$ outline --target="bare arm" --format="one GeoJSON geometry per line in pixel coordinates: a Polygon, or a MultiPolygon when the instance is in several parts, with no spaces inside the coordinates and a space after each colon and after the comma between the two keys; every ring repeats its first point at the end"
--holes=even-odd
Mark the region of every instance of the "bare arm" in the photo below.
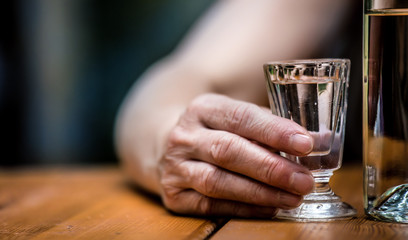
{"type": "MultiPolygon", "coordinates": [[[[283,0],[263,0],[255,1],[239,0],[229,1],[219,1],[204,17],[173,53],[150,68],[133,88],[124,102],[117,120],[116,135],[116,143],[119,155],[129,176],[140,185],[151,191],[162,195],[168,207],[180,212],[192,213],[172,205],[171,200],[166,191],[164,182],[170,175],[162,169],[167,167],[163,162],[169,162],[169,153],[176,142],[180,147],[180,132],[187,133],[192,136],[198,132],[190,129],[207,128],[206,124],[211,121],[212,115],[229,113],[228,108],[233,108],[244,121],[248,120],[248,113],[259,114],[259,119],[276,128],[276,132],[289,143],[294,143],[291,137],[297,134],[308,135],[304,130],[287,122],[277,124],[275,119],[267,119],[269,115],[249,102],[261,105],[266,104],[266,92],[261,65],[267,61],[281,59],[306,58],[315,54],[322,42],[329,40],[346,6],[346,1],[311,0],[307,1],[283,0]],[[245,102],[236,102],[232,99],[211,95],[196,99],[204,93],[218,93],[245,102]],[[224,105],[225,113],[217,112],[217,105],[224,105]],[[197,117],[201,112],[209,115],[201,118],[197,117]]],[[[306,184],[301,191],[294,191],[297,186],[290,186],[275,179],[259,179],[251,173],[225,166],[217,162],[210,162],[206,167],[215,165],[257,179],[247,184],[259,188],[267,184],[277,188],[281,188],[291,196],[307,193],[311,188],[306,184]]],[[[270,136],[260,140],[255,136],[245,136],[248,131],[239,127],[216,126],[226,133],[231,132],[246,139],[256,140],[278,150],[284,148],[270,136]]],[[[273,167],[283,161],[288,166],[290,171],[280,173],[291,179],[292,172],[309,173],[306,169],[288,163],[274,155],[268,157],[268,152],[262,152],[268,160],[266,166],[273,167]]],[[[296,154],[308,154],[308,142],[299,143],[286,151],[295,152],[294,148],[304,148],[296,154]]],[[[279,203],[267,203],[248,200],[247,203],[270,207],[274,205],[280,207],[279,203]]],[[[204,196],[208,195],[200,187],[184,186],[179,189],[192,188],[204,196]]],[[[225,120],[229,116],[220,116],[219,122],[225,120]]],[[[205,132],[204,136],[212,136],[213,132],[205,132]]],[[[185,159],[193,158],[187,154],[185,149],[185,159]]],[[[194,143],[189,148],[196,148],[198,142],[194,143]]],[[[219,198],[238,201],[225,196],[219,198]]],[[[182,172],[195,169],[186,167],[182,172]]],[[[265,191],[272,194],[268,187],[265,191]]],[[[208,164],[210,160],[202,158],[208,164]]],[[[205,143],[199,144],[204,149],[205,143]]],[[[298,204],[294,200],[292,206],[298,204]]]]}

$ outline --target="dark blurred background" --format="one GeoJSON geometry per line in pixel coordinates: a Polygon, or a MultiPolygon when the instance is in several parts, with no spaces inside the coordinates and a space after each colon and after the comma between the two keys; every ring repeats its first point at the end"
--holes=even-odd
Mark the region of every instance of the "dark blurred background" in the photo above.
{"type": "Polygon", "coordinates": [[[193,23],[213,1],[205,0],[186,1],[182,0],[123,0],[119,1],[95,0],[17,0],[0,3],[1,32],[0,43],[0,166],[13,166],[25,164],[105,163],[116,162],[113,145],[113,126],[116,112],[127,91],[132,84],[151,63],[170,52],[193,23]]]}
{"type": "MultiPolygon", "coordinates": [[[[117,163],[113,145],[113,129],[116,112],[129,88],[148,66],[171,51],[196,20],[216,0],[121,0],[117,1],[97,0],[17,0],[1,2],[0,9],[1,26],[0,49],[0,166],[15,166],[28,164],[107,163],[117,163]]],[[[344,163],[361,159],[361,34],[362,24],[361,9],[356,9],[343,30],[344,41],[333,47],[329,57],[351,57],[352,65],[344,163]]]]}

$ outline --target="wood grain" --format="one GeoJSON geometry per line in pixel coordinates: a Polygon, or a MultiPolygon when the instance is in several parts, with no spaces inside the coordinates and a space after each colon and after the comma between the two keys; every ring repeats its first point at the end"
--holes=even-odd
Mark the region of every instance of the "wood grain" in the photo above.
{"type": "Polygon", "coordinates": [[[408,239],[408,225],[378,222],[367,219],[364,215],[362,193],[362,172],[360,166],[345,166],[334,174],[332,181],[332,185],[335,192],[358,210],[358,216],[350,220],[336,221],[324,223],[300,223],[276,220],[236,219],[208,219],[178,216],[170,213],[162,206],[160,199],[127,184],[120,171],[117,167],[109,166],[107,167],[97,167],[21,169],[11,171],[0,170],[0,239],[216,239],[363,239],[408,239]]]}
{"type": "Polygon", "coordinates": [[[356,218],[349,220],[336,221],[323,223],[302,223],[274,220],[260,220],[232,219],[221,229],[213,236],[212,240],[227,239],[248,239],[252,240],[257,239],[283,239],[287,240],[296,239],[351,239],[360,239],[358,240],[368,239],[372,240],[379,239],[408,239],[408,225],[379,222],[367,219],[364,214],[363,205],[362,176],[361,166],[346,166],[336,172],[333,177],[331,183],[334,192],[340,196],[347,202],[353,206],[358,210],[358,214],[356,218]]]}
{"type": "Polygon", "coordinates": [[[82,168],[22,170],[14,171],[0,171],[0,239],[139,239],[204,239],[215,230],[220,222],[207,219],[183,217],[173,215],[164,209],[157,198],[128,185],[116,167],[86,169],[82,168]]]}

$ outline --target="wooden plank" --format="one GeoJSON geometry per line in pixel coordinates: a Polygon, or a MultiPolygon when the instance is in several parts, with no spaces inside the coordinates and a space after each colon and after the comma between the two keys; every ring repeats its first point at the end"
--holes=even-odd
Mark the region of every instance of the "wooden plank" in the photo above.
{"type": "Polygon", "coordinates": [[[35,239],[141,239],[189,239],[197,237],[205,238],[217,226],[214,222],[205,219],[176,216],[171,214],[163,208],[159,201],[149,197],[142,193],[130,191],[127,187],[122,186],[122,191],[116,192],[114,196],[104,199],[97,204],[70,218],[58,225],[38,235],[35,239]]]}
{"type": "Polygon", "coordinates": [[[56,224],[73,215],[79,212],[100,197],[107,194],[109,187],[115,181],[119,180],[119,176],[116,172],[109,170],[103,170],[104,176],[98,176],[94,170],[69,170],[63,169],[33,170],[26,170],[6,172],[1,172],[0,177],[0,190],[1,194],[0,201],[0,238],[15,239],[25,239],[51,228],[56,224]],[[89,194],[89,189],[93,189],[92,194],[89,194]],[[100,189],[99,184],[106,186],[100,189]]]}
{"type": "Polygon", "coordinates": [[[331,182],[335,193],[342,197],[345,201],[354,206],[358,211],[358,217],[351,220],[346,220],[323,223],[299,223],[286,221],[272,220],[260,220],[234,219],[230,221],[213,236],[212,240],[225,239],[251,239],[283,239],[287,240],[294,239],[366,239],[374,240],[377,239],[408,239],[408,225],[378,222],[367,219],[364,214],[363,205],[362,176],[362,171],[360,166],[346,166],[336,172],[331,182]]]}
{"type": "Polygon", "coordinates": [[[127,239],[204,239],[216,229],[222,222],[215,220],[176,216],[171,214],[163,208],[158,198],[131,187],[126,182],[117,168],[108,167],[96,169],[57,169],[23,170],[12,172],[0,171],[0,178],[0,239],[127,239]]]}

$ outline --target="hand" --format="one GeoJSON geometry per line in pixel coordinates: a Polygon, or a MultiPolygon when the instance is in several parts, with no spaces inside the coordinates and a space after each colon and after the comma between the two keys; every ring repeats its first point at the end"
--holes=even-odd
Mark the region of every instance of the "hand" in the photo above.
{"type": "Polygon", "coordinates": [[[296,207],[302,202],[302,195],[309,193],[313,187],[313,179],[310,172],[304,167],[280,156],[278,151],[282,151],[296,155],[306,155],[312,150],[313,140],[306,130],[292,121],[272,115],[270,111],[249,103],[235,100],[220,95],[206,94],[196,98],[189,106],[169,135],[166,151],[160,162],[161,192],[163,201],[167,208],[177,213],[199,215],[226,215],[242,217],[270,217],[275,215],[278,208],[288,209],[296,207]]]}

